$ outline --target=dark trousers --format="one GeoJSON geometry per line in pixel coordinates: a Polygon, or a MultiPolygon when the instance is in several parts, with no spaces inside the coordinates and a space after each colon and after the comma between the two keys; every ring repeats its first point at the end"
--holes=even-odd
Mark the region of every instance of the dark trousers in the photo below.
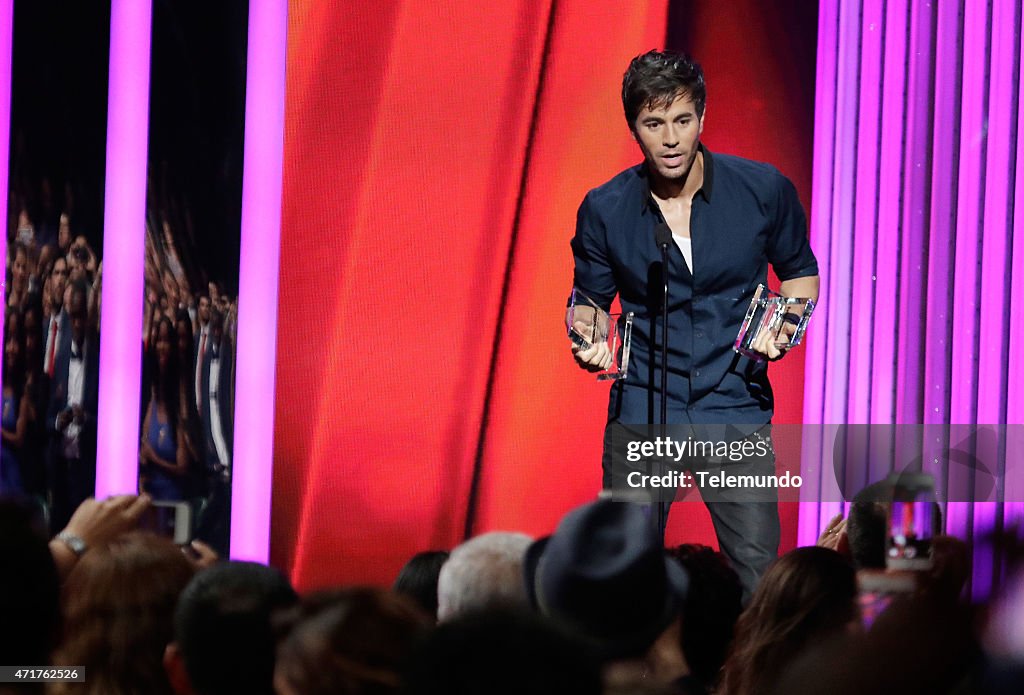
{"type": "MultiPolygon", "coordinates": [[[[721,550],[737,573],[743,589],[743,604],[747,603],[768,566],[776,559],[780,540],[780,528],[777,503],[744,501],[738,502],[714,501],[706,503],[714,526],[721,550]]],[[[666,505],[666,516],[669,509],[666,505]]]]}
{"type": "Polygon", "coordinates": [[[671,505],[677,493],[677,488],[637,488],[627,483],[631,473],[662,475],[672,470],[687,474],[688,484],[698,488],[712,519],[721,551],[737,573],[743,589],[743,602],[748,601],[769,564],[776,559],[780,540],[777,490],[773,488],[733,488],[714,484],[714,475],[772,475],[775,471],[775,457],[771,439],[771,425],[767,425],[746,437],[753,442],[761,442],[769,453],[765,456],[735,461],[689,460],[664,464],[653,462],[633,463],[623,460],[620,430],[613,437],[611,427],[606,431],[603,463],[603,487],[615,497],[636,500],[649,500],[651,525],[658,525],[660,501],[661,518],[660,532],[666,528],[671,505]]]}
{"type": "Polygon", "coordinates": [[[62,453],[53,450],[49,459],[48,476],[51,532],[56,533],[64,528],[79,505],[95,493],[95,463],[90,459],[75,458],[69,459],[64,457],[62,453]]]}

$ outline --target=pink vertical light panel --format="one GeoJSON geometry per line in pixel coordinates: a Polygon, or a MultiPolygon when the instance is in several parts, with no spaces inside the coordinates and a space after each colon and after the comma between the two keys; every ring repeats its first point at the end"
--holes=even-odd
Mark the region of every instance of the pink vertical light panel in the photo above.
{"type": "MultiPolygon", "coordinates": [[[[910,17],[907,89],[905,123],[905,171],[902,183],[902,242],[899,293],[900,300],[897,345],[901,369],[909,369],[920,376],[923,372],[925,350],[921,349],[920,342],[926,326],[925,298],[927,270],[926,251],[928,239],[932,109],[931,101],[932,89],[933,22],[931,12],[912,12],[910,17]]],[[[895,422],[923,423],[921,380],[896,379],[896,387],[895,422]]],[[[923,442],[915,442],[918,448],[923,442]]]]}
{"type": "MultiPolygon", "coordinates": [[[[932,126],[932,59],[934,55],[932,12],[911,11],[912,5],[902,8],[907,14],[908,45],[905,57],[906,73],[903,127],[904,147],[900,186],[900,254],[897,285],[898,319],[893,331],[895,352],[892,372],[886,375],[894,385],[893,423],[920,423],[924,422],[922,384],[925,351],[921,346],[926,327],[927,258],[932,126]],[[900,378],[901,373],[913,373],[917,378],[900,378]]],[[[916,436],[899,438],[895,444],[895,454],[898,461],[911,461],[924,456],[924,438],[916,436]]],[[[876,371],[872,388],[885,389],[885,382],[876,371]]]]}
{"type": "MultiPolygon", "coordinates": [[[[860,3],[839,1],[837,5],[838,22],[835,27],[836,62],[833,146],[831,185],[823,201],[812,200],[812,206],[827,201],[827,233],[830,239],[827,269],[823,282],[827,289],[824,296],[829,307],[828,320],[814,329],[826,334],[827,347],[824,371],[810,377],[824,379],[824,404],[821,424],[845,423],[847,418],[851,349],[850,332],[855,213],[854,201],[856,192],[858,88],[860,56],[860,3]]],[[[832,441],[822,437],[822,453],[817,462],[822,471],[818,530],[812,535],[815,540],[822,524],[842,510],[842,505],[836,502],[838,490],[836,475],[820,464],[830,459],[832,441]]],[[[844,470],[836,472],[845,480],[844,470]]]]}
{"type": "Polygon", "coordinates": [[[850,353],[851,281],[853,250],[854,207],[856,168],[859,45],[860,41],[860,10],[858,2],[839,2],[837,75],[833,167],[829,206],[830,257],[827,264],[828,276],[823,279],[828,287],[829,319],[826,325],[828,348],[824,373],[829,376],[824,385],[825,391],[823,424],[843,423],[847,421],[847,402],[850,353]]]}
{"type": "MultiPolygon", "coordinates": [[[[898,262],[902,251],[900,240],[903,235],[901,208],[903,169],[904,100],[892,96],[904,93],[907,61],[907,0],[888,0],[885,7],[883,68],[881,78],[885,96],[881,106],[879,145],[879,162],[876,254],[879,266],[887,261],[898,262]]],[[[873,270],[874,286],[874,308],[871,317],[872,348],[870,352],[871,370],[869,423],[894,423],[895,379],[895,343],[898,332],[899,304],[899,272],[877,273],[873,270]]]]}
{"type": "MultiPolygon", "coordinates": [[[[839,9],[837,0],[822,0],[819,6],[819,25],[818,32],[813,176],[810,227],[811,245],[818,257],[820,271],[824,279],[814,319],[818,328],[808,333],[804,343],[807,351],[805,370],[808,379],[817,383],[825,372],[828,347],[828,332],[819,328],[828,325],[831,236],[830,232],[834,158],[833,142],[835,128],[839,9]]],[[[816,474],[805,477],[798,520],[798,543],[805,544],[808,538],[815,540],[823,525],[820,502],[821,498],[823,443],[809,429],[803,439],[801,451],[804,471],[813,470],[816,474]]],[[[824,388],[808,388],[805,393],[803,422],[812,426],[824,423],[824,388]]]]}
{"type": "MultiPolygon", "coordinates": [[[[1011,199],[1009,185],[1013,170],[1012,149],[1006,145],[1012,141],[1016,117],[1013,101],[1015,82],[1015,30],[1016,0],[994,0],[992,5],[989,68],[989,87],[983,203],[983,233],[981,255],[981,276],[978,353],[977,423],[984,424],[1006,422],[1005,406],[1008,391],[1006,377],[1009,297],[1008,293],[1011,199]]],[[[974,510],[974,537],[981,537],[996,524],[997,508],[993,502],[976,503],[974,510]]],[[[992,588],[992,562],[981,560],[974,575],[974,594],[982,599],[992,588]]],[[[1004,467],[1003,453],[993,442],[982,440],[978,456],[997,471],[1004,467]]]]}
{"type": "MultiPolygon", "coordinates": [[[[960,146],[957,193],[953,287],[950,393],[950,424],[976,423],[978,375],[977,330],[980,310],[978,293],[982,213],[982,180],[986,150],[985,125],[985,95],[987,3],[967,2],[964,6],[962,83],[958,101],[960,106],[960,146]]],[[[970,541],[972,536],[973,507],[954,503],[947,509],[947,530],[970,541]]],[[[951,489],[969,490],[973,487],[972,472],[961,466],[950,466],[948,480],[951,489]]]]}
{"type": "MultiPolygon", "coordinates": [[[[909,339],[917,342],[924,357],[924,375],[922,387],[923,423],[938,425],[949,424],[949,381],[952,317],[952,268],[951,261],[956,210],[956,189],[955,176],[958,153],[957,115],[960,77],[960,52],[949,48],[960,46],[959,3],[952,0],[940,0],[937,9],[934,44],[935,48],[932,161],[929,193],[930,199],[924,332],[909,339]]],[[[948,436],[939,436],[937,428],[930,428],[923,446],[924,456],[927,461],[941,460],[948,445],[948,436]]],[[[937,481],[940,489],[945,490],[947,480],[937,481]]]]}
{"type": "MultiPolygon", "coordinates": [[[[879,189],[878,175],[880,106],[882,83],[881,77],[882,41],[884,30],[883,0],[864,0],[861,8],[859,93],[855,140],[856,148],[856,167],[854,196],[853,257],[850,302],[851,306],[849,347],[851,372],[861,377],[849,381],[847,422],[865,424],[869,423],[870,387],[875,280],[875,238],[878,227],[877,208],[879,189]]],[[[864,485],[871,481],[861,480],[864,485]]]]}
{"type": "MultiPolygon", "coordinates": [[[[1014,203],[1011,233],[1013,238],[1010,278],[1010,316],[1024,316],[1024,99],[1020,98],[1024,85],[1018,69],[1017,80],[1016,131],[1016,150],[1014,176],[1014,203]]],[[[1011,357],[1008,362],[1007,383],[1018,386],[1008,389],[1006,407],[1006,421],[1009,425],[1009,444],[1013,451],[1019,452],[1024,451],[1024,397],[1019,387],[1024,381],[1024,360],[1019,359],[1024,352],[1024,326],[1020,320],[1010,322],[1008,334],[1008,353],[1011,357]]],[[[1024,523],[1024,465],[1007,466],[1007,503],[1004,509],[1004,520],[1007,525],[1024,523]]],[[[1022,19],[1018,16],[1018,32],[1021,42],[1018,48],[1018,61],[1024,57],[1024,33],[1021,29],[1022,19]]]]}
{"type": "Polygon", "coordinates": [[[287,0],[250,0],[248,42],[238,330],[238,349],[233,467],[231,531],[231,558],[264,562],[268,560],[272,469],[274,400],[282,178],[287,12],[287,0]]]}
{"type": "Polygon", "coordinates": [[[112,0],[104,222],[102,309],[101,322],[96,495],[100,497],[112,494],[136,492],[137,487],[138,436],[143,306],[145,215],[147,167],[151,2],[136,0],[112,0]]]}
{"type": "MultiPolygon", "coordinates": [[[[8,189],[9,161],[11,89],[13,34],[13,0],[0,0],[0,191],[6,198],[8,189]]],[[[6,233],[0,235],[0,258],[6,259],[6,233]]],[[[3,335],[6,325],[1,325],[0,330],[0,346],[5,344],[3,335]]],[[[2,373],[3,350],[0,350],[0,373],[2,373]]]]}
{"type": "Polygon", "coordinates": [[[950,398],[950,423],[972,423],[976,414],[977,366],[976,328],[980,310],[977,294],[978,274],[978,253],[981,241],[982,201],[984,191],[981,186],[986,148],[985,80],[981,79],[986,72],[986,3],[966,2],[964,13],[963,46],[963,77],[960,95],[959,158],[952,317],[953,324],[951,393],[950,398]]]}
{"type": "MultiPolygon", "coordinates": [[[[854,237],[857,160],[857,118],[859,110],[860,8],[858,3],[841,2],[839,8],[837,74],[836,123],[834,137],[835,148],[830,209],[831,251],[826,279],[830,308],[830,320],[823,326],[827,333],[826,380],[823,424],[845,423],[849,419],[848,398],[850,389],[851,333],[854,257],[854,237]]],[[[822,479],[820,521],[825,522],[844,509],[838,501],[839,484],[845,484],[848,472],[845,466],[834,473],[822,466],[822,479]]],[[[830,461],[832,441],[824,437],[822,461],[830,461]]]]}
{"type": "Polygon", "coordinates": [[[948,372],[951,347],[949,338],[951,282],[950,258],[952,243],[949,232],[954,227],[956,191],[953,177],[957,168],[956,125],[956,109],[959,96],[959,79],[954,80],[949,77],[959,75],[959,54],[944,47],[959,45],[959,7],[955,1],[939,1],[935,40],[936,51],[934,74],[943,78],[934,80],[933,137],[930,197],[931,202],[930,217],[927,282],[927,321],[924,334],[930,338],[929,349],[925,350],[924,423],[948,423],[948,372]]]}

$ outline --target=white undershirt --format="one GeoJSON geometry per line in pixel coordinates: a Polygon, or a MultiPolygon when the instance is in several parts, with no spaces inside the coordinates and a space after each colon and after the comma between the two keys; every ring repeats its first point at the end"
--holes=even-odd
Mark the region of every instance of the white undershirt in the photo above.
{"type": "Polygon", "coordinates": [[[195,396],[197,409],[201,412],[202,404],[202,394],[201,381],[203,364],[205,352],[208,348],[207,344],[209,323],[208,321],[206,325],[201,326],[198,345],[196,349],[195,364],[195,396]]]}
{"type": "MultiPolygon", "coordinates": [[[[67,407],[82,406],[84,391],[84,356],[79,359],[69,359],[69,364],[67,400],[67,407]]],[[[70,459],[79,457],[79,436],[82,428],[72,420],[64,431],[64,456],[70,459]]],[[[78,352],[78,347],[73,339],[71,348],[78,352]]]]}
{"type": "Polygon", "coordinates": [[[220,383],[220,361],[218,356],[211,359],[209,377],[211,432],[220,463],[230,465],[230,457],[223,432],[218,402],[220,383]]]}
{"type": "Polygon", "coordinates": [[[673,238],[680,250],[688,267],[692,275],[693,270],[692,253],[692,239],[689,237],[684,237],[673,233],[673,238]]]}
{"type": "Polygon", "coordinates": [[[46,348],[44,354],[43,367],[43,371],[48,373],[49,365],[55,351],[60,343],[61,336],[60,321],[59,322],[60,311],[51,315],[50,320],[47,324],[46,339],[46,348]],[[52,331],[55,323],[57,327],[56,332],[52,331]]]}

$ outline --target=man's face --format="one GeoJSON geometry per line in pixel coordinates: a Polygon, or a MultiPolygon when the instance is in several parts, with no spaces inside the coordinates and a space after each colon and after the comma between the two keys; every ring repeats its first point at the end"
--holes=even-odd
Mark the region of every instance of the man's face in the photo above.
{"type": "Polygon", "coordinates": [[[198,304],[198,316],[201,324],[206,324],[210,319],[210,302],[209,298],[205,296],[200,296],[198,304]]]}
{"type": "Polygon", "coordinates": [[[66,250],[72,243],[71,231],[69,218],[66,214],[62,214],[59,221],[58,242],[60,248],[66,250]]]}
{"type": "Polygon", "coordinates": [[[24,252],[19,249],[16,253],[12,269],[12,279],[14,287],[20,290],[27,285],[29,274],[27,258],[24,252]]]}
{"type": "Polygon", "coordinates": [[[688,95],[681,94],[665,108],[644,107],[638,115],[633,128],[634,136],[639,144],[651,173],[669,181],[681,181],[687,176],[697,153],[699,138],[703,130],[703,114],[698,118],[694,103],[688,95]]]}
{"type": "Polygon", "coordinates": [[[63,302],[66,285],[68,277],[68,267],[65,258],[59,257],[55,260],[51,278],[51,288],[55,311],[59,311],[63,302]]]}
{"type": "Polygon", "coordinates": [[[18,359],[20,355],[20,347],[17,340],[16,334],[9,327],[5,345],[5,353],[4,358],[8,366],[13,367],[19,364],[18,359]]]}

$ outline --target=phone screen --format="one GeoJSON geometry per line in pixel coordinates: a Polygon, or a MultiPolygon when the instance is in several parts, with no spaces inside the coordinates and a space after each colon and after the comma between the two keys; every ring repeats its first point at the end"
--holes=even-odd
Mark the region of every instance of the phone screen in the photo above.
{"type": "Polygon", "coordinates": [[[886,559],[887,567],[899,569],[927,569],[931,567],[932,555],[932,539],[935,527],[934,502],[934,490],[929,476],[914,476],[928,479],[907,481],[896,486],[888,517],[888,536],[886,546],[886,559]]]}
{"type": "Polygon", "coordinates": [[[140,528],[167,538],[180,545],[188,543],[191,535],[190,520],[190,510],[187,503],[161,502],[154,502],[140,520],[140,528]]]}

